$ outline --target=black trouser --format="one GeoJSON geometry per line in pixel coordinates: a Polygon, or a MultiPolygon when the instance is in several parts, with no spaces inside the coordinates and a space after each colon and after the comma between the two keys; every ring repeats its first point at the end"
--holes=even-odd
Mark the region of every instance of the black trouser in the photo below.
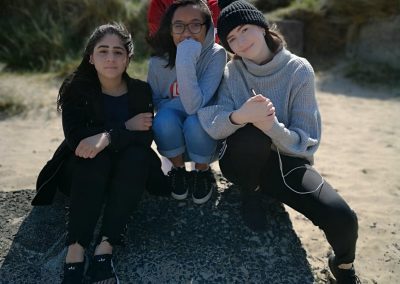
{"type": "Polygon", "coordinates": [[[226,140],[227,146],[224,154],[219,163],[223,175],[229,180],[243,188],[255,188],[255,185],[260,185],[263,194],[273,197],[301,213],[322,229],[334,251],[339,263],[350,263],[354,261],[356,243],[358,235],[358,223],[356,214],[329,184],[325,181],[320,189],[314,191],[321,182],[321,176],[310,166],[308,161],[304,159],[281,155],[284,174],[296,167],[306,166],[295,170],[285,178],[287,184],[298,192],[313,192],[308,194],[298,194],[289,189],[284,183],[281,173],[278,154],[274,151],[270,151],[270,138],[253,125],[248,125],[237,131],[226,140]]]}
{"type": "Polygon", "coordinates": [[[100,215],[103,205],[105,205],[100,236],[106,236],[112,245],[121,244],[126,229],[126,225],[132,212],[136,207],[141,198],[149,172],[149,151],[143,147],[131,146],[120,152],[112,152],[106,149],[101,152],[93,159],[85,159],[74,156],[68,160],[64,169],[67,178],[71,177],[70,196],[70,206],[69,213],[67,246],[77,242],[84,247],[88,246],[92,240],[95,227],[100,215]]]}

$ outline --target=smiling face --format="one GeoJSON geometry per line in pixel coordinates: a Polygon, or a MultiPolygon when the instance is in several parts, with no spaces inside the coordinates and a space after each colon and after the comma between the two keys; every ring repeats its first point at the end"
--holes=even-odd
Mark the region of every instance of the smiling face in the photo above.
{"type": "Polygon", "coordinates": [[[191,38],[202,43],[204,42],[206,35],[206,25],[204,24],[205,20],[199,7],[195,5],[186,5],[188,6],[179,7],[175,12],[172,18],[171,25],[171,34],[173,41],[176,46],[182,41],[188,38],[191,38]],[[174,25],[180,26],[184,25],[184,31],[181,33],[174,33],[174,25]],[[197,33],[192,33],[197,31],[200,24],[200,31],[197,33]],[[190,26],[188,25],[193,24],[190,26]]]}
{"type": "Polygon", "coordinates": [[[271,53],[267,45],[264,37],[265,33],[265,29],[259,26],[255,25],[248,24],[246,25],[239,26],[230,31],[227,37],[227,42],[232,51],[237,55],[243,58],[249,59],[257,64],[260,64],[265,61],[270,57],[271,53]]]}
{"type": "Polygon", "coordinates": [[[112,34],[106,34],[95,46],[93,52],[90,56],[90,61],[94,66],[97,72],[100,79],[120,79],[123,73],[126,69],[129,63],[129,60],[127,52],[121,40],[118,35],[112,34]]]}

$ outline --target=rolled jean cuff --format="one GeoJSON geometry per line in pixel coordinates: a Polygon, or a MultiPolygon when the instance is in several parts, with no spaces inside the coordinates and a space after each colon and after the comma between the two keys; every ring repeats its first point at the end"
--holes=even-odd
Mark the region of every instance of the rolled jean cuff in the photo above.
{"type": "Polygon", "coordinates": [[[194,162],[196,163],[205,164],[209,164],[213,162],[213,157],[215,156],[214,162],[218,158],[214,155],[206,156],[200,156],[196,154],[190,153],[188,153],[189,159],[189,160],[194,162]]]}
{"type": "Polygon", "coordinates": [[[158,152],[163,156],[168,158],[172,158],[182,154],[185,152],[185,146],[181,146],[181,147],[171,150],[165,151],[158,148],[158,152]]]}

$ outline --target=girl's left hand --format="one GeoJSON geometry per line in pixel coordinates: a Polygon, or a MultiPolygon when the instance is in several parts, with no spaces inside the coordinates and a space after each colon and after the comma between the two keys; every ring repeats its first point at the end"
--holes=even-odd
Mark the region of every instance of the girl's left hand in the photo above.
{"type": "Polygon", "coordinates": [[[268,115],[264,120],[258,121],[253,123],[254,126],[258,128],[265,133],[271,129],[273,125],[275,118],[275,108],[274,108],[270,110],[268,115]]]}
{"type": "Polygon", "coordinates": [[[95,135],[82,139],[77,147],[75,151],[75,155],[82,158],[93,158],[99,153],[106,147],[109,145],[109,141],[107,137],[106,133],[100,133],[95,135]]]}
{"type": "Polygon", "coordinates": [[[126,121],[125,124],[126,129],[133,131],[146,131],[150,129],[152,125],[153,118],[153,114],[149,112],[145,113],[140,113],[126,121]]]}

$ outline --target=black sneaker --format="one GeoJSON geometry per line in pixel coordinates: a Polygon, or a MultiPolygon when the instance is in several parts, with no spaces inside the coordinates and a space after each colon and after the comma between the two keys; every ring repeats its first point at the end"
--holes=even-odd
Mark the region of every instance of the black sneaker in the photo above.
{"type": "Polygon", "coordinates": [[[181,200],[185,199],[187,197],[188,193],[188,183],[189,173],[184,169],[186,168],[172,168],[168,173],[169,180],[171,187],[172,190],[171,195],[174,199],[181,200]]]}
{"type": "Polygon", "coordinates": [[[88,271],[88,275],[90,283],[113,284],[119,284],[119,280],[115,272],[112,260],[112,254],[104,254],[102,255],[94,255],[92,262],[89,267],[88,271]]]}
{"type": "Polygon", "coordinates": [[[215,178],[210,168],[206,171],[192,171],[193,187],[192,197],[195,204],[202,204],[208,201],[210,198],[212,194],[213,189],[216,187],[216,183],[215,178]]]}
{"type": "Polygon", "coordinates": [[[334,255],[331,255],[328,261],[329,267],[332,273],[336,280],[336,284],[361,284],[360,280],[355,273],[355,270],[353,265],[350,269],[341,269],[339,268],[334,255]]]}
{"type": "Polygon", "coordinates": [[[267,209],[265,204],[263,201],[263,197],[259,190],[241,190],[240,192],[242,201],[241,208],[241,212],[242,218],[246,226],[252,230],[258,232],[267,230],[267,220],[266,211],[267,209]]]}
{"type": "Polygon", "coordinates": [[[64,266],[64,277],[62,283],[63,284],[75,284],[84,283],[84,262],[79,262],[77,263],[65,263],[64,266]]]}

